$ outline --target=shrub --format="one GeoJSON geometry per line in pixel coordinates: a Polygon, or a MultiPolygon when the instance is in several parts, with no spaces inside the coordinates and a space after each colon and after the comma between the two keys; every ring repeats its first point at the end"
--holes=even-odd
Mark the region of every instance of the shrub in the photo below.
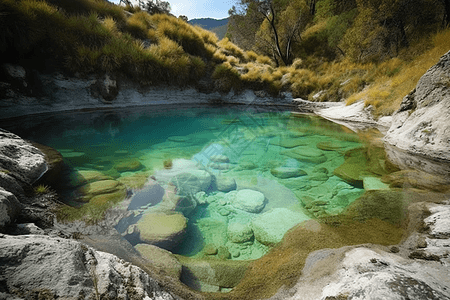
{"type": "Polygon", "coordinates": [[[234,56],[235,57],[244,62],[245,62],[246,58],[244,51],[240,48],[234,44],[230,42],[228,38],[225,38],[223,39],[217,43],[218,46],[224,49],[225,54],[234,56]]]}
{"type": "Polygon", "coordinates": [[[214,71],[212,77],[215,81],[215,85],[217,89],[221,92],[226,93],[230,91],[233,87],[236,90],[240,90],[242,87],[239,73],[228,63],[226,62],[216,66],[214,71]]]}

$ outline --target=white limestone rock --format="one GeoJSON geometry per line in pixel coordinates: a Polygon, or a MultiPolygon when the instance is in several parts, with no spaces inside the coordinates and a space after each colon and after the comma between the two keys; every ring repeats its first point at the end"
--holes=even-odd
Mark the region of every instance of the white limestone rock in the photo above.
{"type": "Polygon", "coordinates": [[[302,274],[295,287],[289,290],[280,289],[278,293],[270,299],[277,299],[294,300],[298,299],[311,300],[341,299],[368,300],[386,299],[397,300],[412,299],[416,300],[427,299],[450,299],[449,289],[450,285],[450,272],[447,267],[438,262],[422,261],[413,261],[382,250],[374,246],[368,246],[345,247],[337,249],[326,249],[315,251],[308,256],[302,274]]]}
{"type": "MultiPolygon", "coordinates": [[[[33,183],[43,175],[47,171],[48,167],[45,160],[44,154],[39,150],[13,133],[0,129],[0,172],[4,178],[12,177],[16,183],[20,186],[28,185],[33,183]]],[[[13,193],[17,192],[12,187],[3,185],[3,188],[13,193]]]]}
{"type": "Polygon", "coordinates": [[[447,52],[440,60],[437,64],[432,67],[422,76],[414,90],[404,98],[400,108],[393,116],[393,122],[385,137],[385,141],[389,144],[397,147],[410,153],[440,160],[450,161],[450,87],[449,89],[450,79],[449,75],[450,69],[450,52],[447,52]]]}
{"type": "Polygon", "coordinates": [[[14,236],[0,235],[0,271],[3,287],[3,296],[12,298],[19,294],[21,299],[40,291],[51,295],[55,298],[74,299],[144,299],[173,300],[173,296],[162,288],[157,282],[141,269],[122,260],[111,254],[97,251],[76,241],[39,235],[14,236]]]}

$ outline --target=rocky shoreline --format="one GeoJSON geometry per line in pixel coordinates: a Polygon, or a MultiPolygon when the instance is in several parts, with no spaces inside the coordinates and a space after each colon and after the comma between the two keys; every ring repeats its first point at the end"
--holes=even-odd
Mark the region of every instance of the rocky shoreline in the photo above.
{"type": "MultiPolygon", "coordinates": [[[[441,163],[450,161],[450,95],[446,77],[450,68],[450,51],[423,76],[415,90],[403,100],[402,107],[389,119],[374,120],[370,114],[370,109],[359,103],[349,107],[338,104],[314,104],[286,97],[281,104],[290,105],[297,102],[301,110],[314,112],[326,118],[342,122],[357,131],[361,124],[384,128],[386,148],[394,147],[389,157],[406,167],[415,167],[423,171],[438,170],[444,179],[443,183],[425,173],[417,172],[418,182],[411,182],[404,208],[409,216],[405,237],[400,244],[387,247],[368,244],[321,250],[310,253],[299,278],[295,278],[296,284],[290,287],[278,287],[271,299],[450,299],[450,222],[450,194],[449,183],[445,181],[449,169],[441,163]],[[416,162],[399,154],[397,147],[413,157],[419,157],[416,162]],[[421,184],[440,193],[421,191],[421,184]],[[423,163],[422,156],[428,158],[429,163],[423,163]]],[[[87,238],[82,243],[62,229],[55,229],[51,210],[54,204],[52,197],[37,197],[30,192],[33,184],[45,173],[57,167],[57,163],[37,148],[13,134],[2,130],[0,134],[0,233],[0,285],[0,299],[52,299],[64,297],[70,299],[195,299],[228,299],[226,294],[208,294],[194,291],[183,285],[172,275],[163,272],[151,262],[131,256],[125,260],[101,251],[90,246],[87,238]]],[[[47,86],[53,90],[54,98],[39,102],[27,97],[18,97],[10,86],[6,91],[11,97],[2,102],[2,117],[14,117],[26,115],[32,111],[36,113],[76,109],[121,107],[126,105],[167,104],[170,95],[171,103],[178,103],[195,91],[161,89],[139,92],[124,84],[117,90],[117,82],[109,77],[89,81],[54,77],[47,86]],[[82,91],[81,96],[74,97],[78,89],[82,91]]],[[[212,103],[275,104],[267,97],[249,91],[240,96],[204,94],[204,98],[194,97],[196,103],[212,103]]],[[[291,243],[297,229],[289,231],[279,245],[267,258],[276,260],[276,252],[291,243]]],[[[16,84],[26,86],[24,72],[15,70],[16,84]]],[[[311,224],[308,230],[318,230],[318,224],[311,224]]]]}

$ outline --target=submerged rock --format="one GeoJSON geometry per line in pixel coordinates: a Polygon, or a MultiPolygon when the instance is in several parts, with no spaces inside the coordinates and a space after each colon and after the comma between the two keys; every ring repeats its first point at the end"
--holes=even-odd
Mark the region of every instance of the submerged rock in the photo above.
{"type": "Polygon", "coordinates": [[[115,169],[119,172],[124,172],[137,171],[143,168],[144,167],[141,162],[137,159],[129,159],[116,163],[114,166],[115,169]]]}
{"type": "Polygon", "coordinates": [[[305,162],[318,164],[323,163],[327,161],[327,157],[324,155],[322,151],[317,149],[306,147],[296,147],[296,148],[289,150],[285,150],[281,151],[281,154],[289,157],[294,158],[300,161],[305,162]]]}
{"type": "Polygon", "coordinates": [[[82,196],[77,199],[83,202],[87,202],[91,201],[94,197],[102,195],[114,194],[118,193],[126,195],[126,189],[124,185],[117,181],[113,180],[100,180],[102,181],[97,181],[89,183],[81,187],[77,190],[82,196]]]}
{"type": "Polygon", "coordinates": [[[260,192],[248,189],[244,189],[237,192],[235,197],[231,203],[234,207],[251,213],[258,213],[264,208],[265,204],[265,199],[264,195],[260,192]]]}
{"type": "Polygon", "coordinates": [[[145,244],[138,244],[134,246],[136,250],[154,266],[159,269],[163,272],[167,274],[176,278],[180,277],[182,270],[182,265],[171,252],[160,248],[153,245],[145,244]]]}
{"type": "Polygon", "coordinates": [[[180,243],[184,237],[187,226],[187,219],[180,213],[164,214],[166,213],[147,213],[137,223],[137,227],[139,231],[140,240],[144,243],[151,244],[165,249],[170,250],[176,247],[178,243],[180,243]]]}
{"type": "Polygon", "coordinates": [[[283,179],[295,177],[298,177],[307,175],[307,173],[303,170],[298,168],[286,167],[280,167],[272,169],[271,170],[271,174],[278,178],[283,179]]]}
{"type": "Polygon", "coordinates": [[[333,174],[339,177],[349,183],[356,186],[362,187],[364,178],[368,176],[379,177],[399,169],[388,162],[383,148],[377,147],[369,147],[367,148],[358,148],[350,150],[345,153],[345,162],[334,170],[333,174]]]}
{"type": "Polygon", "coordinates": [[[433,175],[428,173],[416,170],[403,170],[396,172],[383,176],[382,181],[389,183],[391,187],[397,187],[401,188],[406,187],[414,188],[437,191],[438,192],[444,192],[450,190],[450,178],[446,177],[433,175]]]}
{"type": "Polygon", "coordinates": [[[201,191],[208,191],[211,184],[212,178],[211,174],[206,171],[202,170],[188,170],[188,171],[176,175],[169,181],[172,183],[178,188],[178,194],[185,196],[190,196],[195,194],[201,191]]]}
{"type": "Polygon", "coordinates": [[[250,263],[249,261],[221,260],[212,258],[210,259],[199,259],[180,256],[177,257],[183,266],[182,281],[186,283],[190,286],[195,286],[200,287],[202,282],[213,286],[229,288],[235,287],[243,277],[250,263]]]}
{"type": "Polygon", "coordinates": [[[228,238],[231,242],[236,243],[243,243],[249,241],[254,237],[252,229],[248,225],[248,224],[235,223],[231,223],[228,225],[227,234],[228,238]]]}
{"type": "Polygon", "coordinates": [[[285,208],[277,208],[272,210],[254,218],[251,223],[251,227],[254,233],[256,240],[265,245],[274,245],[280,242],[287,231],[296,225],[310,218],[301,212],[295,212],[285,208]]]}
{"type": "Polygon", "coordinates": [[[282,136],[279,138],[275,138],[270,140],[270,144],[273,145],[279,146],[285,148],[294,148],[299,146],[303,146],[307,145],[307,141],[305,139],[301,138],[293,138],[289,136],[282,136]]]}
{"type": "Polygon", "coordinates": [[[75,187],[83,185],[87,183],[104,180],[111,180],[112,178],[99,171],[89,170],[81,170],[71,173],[70,178],[70,185],[75,187]]]}
{"type": "Polygon", "coordinates": [[[216,187],[218,191],[225,192],[229,192],[235,190],[236,190],[237,186],[235,179],[231,177],[220,176],[216,176],[216,187]]]}

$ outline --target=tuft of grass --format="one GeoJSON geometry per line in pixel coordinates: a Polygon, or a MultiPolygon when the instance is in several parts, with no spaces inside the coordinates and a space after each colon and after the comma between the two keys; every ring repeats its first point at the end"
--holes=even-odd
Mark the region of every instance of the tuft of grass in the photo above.
{"type": "Polygon", "coordinates": [[[207,55],[208,53],[205,48],[205,44],[204,40],[205,34],[200,33],[196,28],[190,25],[184,21],[180,19],[164,14],[157,14],[151,16],[152,21],[157,24],[156,34],[159,38],[164,36],[178,43],[183,49],[187,53],[191,55],[198,56],[202,57],[207,55]]]}
{"type": "Polygon", "coordinates": [[[41,185],[43,184],[39,185],[34,188],[34,192],[36,195],[40,195],[47,194],[51,192],[52,192],[50,187],[45,185],[41,185]]]}
{"type": "Polygon", "coordinates": [[[222,48],[223,53],[228,56],[233,56],[243,62],[247,61],[246,60],[246,56],[244,51],[233,43],[232,44],[226,36],[225,38],[218,42],[217,45],[222,48]]]}
{"type": "Polygon", "coordinates": [[[150,16],[148,13],[141,11],[135,13],[127,19],[126,26],[126,31],[130,33],[134,37],[140,39],[148,39],[153,37],[150,30],[155,28],[150,16]]]}

